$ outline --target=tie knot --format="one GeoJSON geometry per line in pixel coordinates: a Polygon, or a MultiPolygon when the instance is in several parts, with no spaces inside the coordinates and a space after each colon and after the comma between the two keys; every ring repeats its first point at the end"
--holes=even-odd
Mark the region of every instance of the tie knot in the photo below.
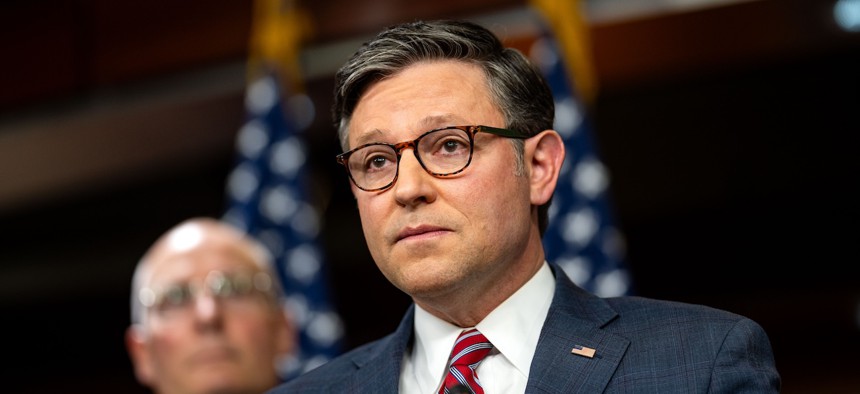
{"type": "Polygon", "coordinates": [[[479,363],[483,360],[493,347],[484,335],[475,329],[471,329],[461,333],[454,345],[451,355],[451,365],[470,365],[479,363]]]}
{"type": "Polygon", "coordinates": [[[456,341],[451,353],[449,370],[440,389],[438,394],[469,393],[480,394],[484,393],[477,376],[476,369],[493,347],[484,335],[475,329],[463,331],[456,341]]]}

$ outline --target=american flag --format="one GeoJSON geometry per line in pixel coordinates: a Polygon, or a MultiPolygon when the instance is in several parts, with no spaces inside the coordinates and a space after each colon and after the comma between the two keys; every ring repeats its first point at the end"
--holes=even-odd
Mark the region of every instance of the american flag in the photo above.
{"type": "MultiPolygon", "coordinates": [[[[558,264],[576,284],[593,293],[602,296],[614,296],[630,294],[630,277],[625,265],[624,239],[622,233],[614,226],[613,213],[608,198],[610,179],[607,169],[603,164],[597,152],[586,108],[574,87],[557,40],[568,39],[582,39],[582,37],[557,37],[561,32],[556,29],[557,35],[553,35],[550,29],[544,29],[544,34],[535,41],[529,55],[541,69],[552,90],[556,109],[554,129],[563,137],[567,154],[551,206],[549,225],[543,239],[547,260],[558,264]]],[[[576,10],[570,3],[561,5],[557,0],[536,1],[537,8],[546,15],[549,8],[553,8],[553,18],[559,18],[569,27],[576,22],[570,19],[564,21],[564,15],[558,10],[576,10]],[[553,7],[545,7],[548,2],[553,7]]],[[[568,15],[573,19],[579,15],[568,15]]]]}
{"type": "Polygon", "coordinates": [[[324,253],[316,242],[320,227],[320,219],[314,206],[308,202],[306,160],[306,149],[303,134],[310,122],[313,112],[313,104],[307,96],[296,94],[282,101],[280,85],[275,73],[269,72],[261,75],[247,87],[245,104],[247,113],[246,121],[239,131],[236,144],[238,153],[237,164],[228,177],[227,188],[229,207],[223,218],[261,240],[273,254],[286,297],[286,306],[299,330],[300,351],[278,366],[284,378],[288,379],[324,363],[338,354],[343,332],[341,320],[330,304],[327,291],[324,253]],[[282,108],[298,109],[287,116],[282,108]]]}
{"type": "Polygon", "coordinates": [[[287,0],[255,0],[248,67],[249,80],[245,96],[246,120],[236,136],[237,161],[227,180],[228,206],[223,218],[260,240],[271,251],[286,298],[285,307],[292,316],[299,335],[299,350],[278,365],[283,378],[287,380],[324,363],[339,354],[343,335],[342,321],[329,300],[325,255],[316,242],[320,229],[320,218],[315,207],[309,201],[305,141],[304,132],[312,122],[315,111],[313,102],[301,92],[302,73],[298,60],[302,42],[310,30],[310,18],[295,2],[287,0]]]}

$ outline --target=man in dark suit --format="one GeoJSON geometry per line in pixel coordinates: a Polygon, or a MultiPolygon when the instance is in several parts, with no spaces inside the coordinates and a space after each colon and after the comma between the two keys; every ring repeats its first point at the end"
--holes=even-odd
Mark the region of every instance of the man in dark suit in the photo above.
{"type": "Polygon", "coordinates": [[[347,168],[369,250],[381,271],[391,283],[411,296],[414,302],[395,333],[352,351],[273,390],[277,393],[308,392],[390,392],[417,393],[452,392],[496,393],[507,392],[682,392],[778,392],[780,383],[767,336],[759,325],[747,318],[707,307],[632,297],[601,299],[575,286],[560,270],[545,260],[541,239],[547,223],[547,211],[565,155],[563,141],[553,128],[554,106],[550,90],[538,71],[516,50],[504,48],[492,32],[465,21],[412,22],[389,28],[361,47],[336,75],[334,115],[344,153],[337,160],[347,168]]]}

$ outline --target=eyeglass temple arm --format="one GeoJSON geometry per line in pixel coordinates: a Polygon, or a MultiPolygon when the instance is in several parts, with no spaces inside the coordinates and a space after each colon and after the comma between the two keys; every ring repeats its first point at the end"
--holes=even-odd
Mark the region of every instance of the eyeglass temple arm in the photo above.
{"type": "Polygon", "coordinates": [[[492,134],[510,138],[528,139],[532,136],[520,131],[498,128],[487,126],[479,126],[478,131],[482,132],[486,132],[492,134]]]}

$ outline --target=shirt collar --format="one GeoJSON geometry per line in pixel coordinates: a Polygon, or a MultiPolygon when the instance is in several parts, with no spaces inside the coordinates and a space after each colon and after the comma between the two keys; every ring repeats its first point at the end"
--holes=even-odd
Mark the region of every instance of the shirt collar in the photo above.
{"type": "MultiPolygon", "coordinates": [[[[547,263],[545,262],[536,274],[511,296],[487,315],[476,327],[494,346],[506,358],[525,376],[527,377],[543,323],[546,318],[554,292],[555,280],[547,263]]],[[[451,349],[463,328],[449,323],[434,316],[416,304],[414,325],[415,329],[414,355],[417,369],[430,371],[434,382],[441,381],[451,349]]]]}
{"type": "Polygon", "coordinates": [[[432,387],[441,380],[445,370],[450,352],[458,336],[463,329],[438,318],[423,309],[415,303],[415,313],[414,317],[415,337],[413,352],[413,358],[416,371],[429,371],[429,376],[425,373],[417,373],[416,376],[419,380],[419,387],[432,387]],[[429,377],[430,381],[424,381],[420,378],[429,377]]]}
{"type": "Polygon", "coordinates": [[[530,367],[540,335],[541,330],[549,309],[555,289],[555,279],[547,263],[545,261],[539,271],[516,292],[486,316],[476,327],[493,344],[495,348],[511,362],[524,376],[528,376],[530,367]]]}

